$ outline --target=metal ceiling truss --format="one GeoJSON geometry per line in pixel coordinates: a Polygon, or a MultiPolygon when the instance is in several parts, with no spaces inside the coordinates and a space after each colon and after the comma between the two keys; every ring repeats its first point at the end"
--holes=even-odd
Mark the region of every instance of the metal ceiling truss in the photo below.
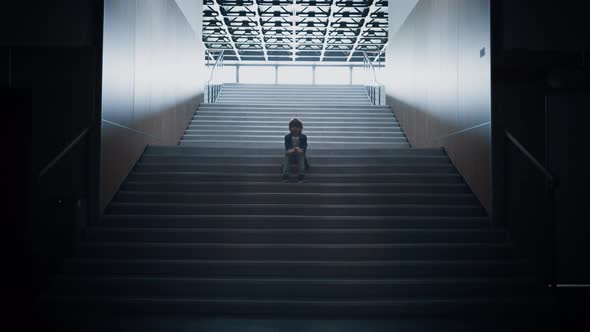
{"type": "Polygon", "coordinates": [[[208,52],[206,56],[215,58],[224,49],[224,61],[302,61],[325,62],[363,62],[362,51],[366,52],[368,56],[376,61],[385,61],[385,46],[388,40],[388,0],[204,0],[203,41],[208,52]]]}

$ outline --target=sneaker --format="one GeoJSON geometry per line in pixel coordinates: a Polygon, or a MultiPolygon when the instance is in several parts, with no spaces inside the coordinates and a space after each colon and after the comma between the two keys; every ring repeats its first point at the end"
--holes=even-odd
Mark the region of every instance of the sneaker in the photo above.
{"type": "Polygon", "coordinates": [[[289,176],[287,175],[283,175],[282,178],[282,182],[285,183],[289,182],[289,176]]]}
{"type": "Polygon", "coordinates": [[[306,182],[304,179],[304,175],[299,175],[298,178],[298,183],[302,183],[306,182]]]}

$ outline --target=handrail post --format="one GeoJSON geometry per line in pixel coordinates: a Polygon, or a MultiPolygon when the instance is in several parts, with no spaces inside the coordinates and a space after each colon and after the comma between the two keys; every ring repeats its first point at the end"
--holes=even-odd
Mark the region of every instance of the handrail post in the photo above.
{"type": "Polygon", "coordinates": [[[224,64],[225,50],[222,50],[217,59],[212,69],[210,74],[209,79],[206,84],[207,84],[207,94],[208,98],[207,103],[215,103],[218,95],[221,89],[222,82],[220,85],[214,82],[215,74],[219,69],[217,68],[223,68],[224,64]]]}
{"type": "Polygon", "coordinates": [[[547,194],[549,201],[549,211],[547,214],[547,225],[546,226],[548,230],[547,239],[549,243],[550,249],[549,247],[550,266],[549,277],[550,275],[549,283],[551,288],[553,289],[557,286],[556,265],[556,243],[555,239],[556,235],[555,214],[555,189],[552,183],[547,183],[547,194]]]}
{"type": "Polygon", "coordinates": [[[546,198],[549,200],[548,205],[549,212],[545,214],[545,229],[544,240],[547,242],[548,248],[544,254],[549,257],[549,266],[544,268],[545,277],[549,287],[553,289],[557,287],[557,270],[556,235],[556,218],[555,213],[556,189],[560,181],[547,169],[508,131],[504,129],[504,137],[523,154],[528,161],[544,175],[545,184],[546,198]]]}
{"type": "Polygon", "coordinates": [[[367,55],[366,52],[362,51],[363,57],[363,64],[365,71],[369,71],[371,78],[367,78],[365,85],[367,89],[370,100],[373,105],[381,105],[381,83],[377,79],[376,71],[371,61],[367,55]],[[378,87],[379,91],[375,91],[378,87]]]}

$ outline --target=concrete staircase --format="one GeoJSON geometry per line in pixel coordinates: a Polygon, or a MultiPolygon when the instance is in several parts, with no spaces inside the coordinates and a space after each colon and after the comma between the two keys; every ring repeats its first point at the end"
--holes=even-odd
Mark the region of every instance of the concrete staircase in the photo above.
{"type": "Polygon", "coordinates": [[[224,86],[216,104],[203,104],[196,113],[180,143],[181,146],[238,148],[247,147],[267,148],[281,151],[283,144],[283,137],[288,131],[288,121],[295,116],[301,120],[305,127],[303,132],[313,139],[313,145],[309,149],[364,149],[408,147],[408,143],[402,130],[388,107],[370,105],[364,86],[316,86],[294,85],[249,85],[229,84],[224,86]]]}
{"type": "Polygon", "coordinates": [[[254,84],[225,84],[219,97],[216,103],[223,104],[255,105],[286,106],[292,106],[296,107],[305,106],[329,105],[334,106],[371,106],[367,93],[363,85],[276,85],[254,84]]]}
{"type": "Polygon", "coordinates": [[[451,314],[461,316],[534,312],[542,307],[541,283],[532,276],[526,263],[515,254],[505,230],[492,228],[484,210],[442,150],[411,148],[390,109],[371,105],[362,86],[322,86],[240,85],[225,85],[217,104],[201,104],[178,146],[149,146],[107,209],[102,223],[89,229],[76,257],[67,260],[64,272],[56,278],[50,293],[43,299],[54,307],[123,313],[315,315],[341,317],[451,314]],[[304,184],[280,183],[280,167],[288,119],[299,116],[309,139],[310,171],[304,184]]]}

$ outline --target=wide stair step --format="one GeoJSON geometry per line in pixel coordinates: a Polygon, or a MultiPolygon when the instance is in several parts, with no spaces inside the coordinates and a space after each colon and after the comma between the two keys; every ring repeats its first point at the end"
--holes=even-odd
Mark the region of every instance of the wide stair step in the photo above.
{"type": "MultiPolygon", "coordinates": [[[[348,183],[353,184],[376,184],[383,183],[388,184],[403,183],[407,184],[416,183],[441,184],[453,184],[462,183],[462,179],[460,175],[455,173],[398,173],[390,172],[386,173],[360,174],[316,174],[312,173],[305,176],[309,183],[326,184],[348,183]]],[[[126,178],[130,181],[155,181],[176,182],[180,181],[187,182],[213,181],[230,182],[240,181],[253,182],[277,182],[280,178],[280,165],[277,165],[275,170],[271,173],[249,173],[247,174],[231,172],[142,172],[135,171],[126,178]]],[[[303,182],[302,186],[308,185],[303,182]]]]}
{"type": "Polygon", "coordinates": [[[355,204],[277,203],[188,203],[132,202],[122,203],[114,200],[107,209],[107,213],[120,214],[137,214],[142,213],[192,215],[206,215],[218,213],[244,215],[277,215],[287,211],[291,214],[303,217],[307,215],[332,216],[344,216],[348,215],[361,216],[374,216],[383,214],[405,216],[482,216],[486,213],[479,204],[455,204],[451,205],[430,203],[426,204],[355,204]]]}
{"type": "MultiPolygon", "coordinates": [[[[145,154],[157,154],[165,156],[172,155],[203,155],[201,154],[224,156],[233,156],[246,154],[266,156],[271,155],[283,155],[284,151],[284,147],[272,148],[262,148],[253,146],[226,148],[228,149],[203,148],[199,148],[175,146],[154,146],[146,147],[145,154]]],[[[315,153],[319,156],[326,157],[364,157],[368,158],[379,157],[405,157],[428,156],[442,156],[448,159],[444,151],[440,148],[422,149],[417,148],[407,149],[376,148],[366,149],[357,149],[351,148],[346,151],[327,149],[318,149],[311,147],[308,152],[315,153]]]]}
{"type": "Polygon", "coordinates": [[[516,277],[527,275],[524,262],[513,260],[371,260],[356,261],[306,260],[246,260],[146,259],[75,258],[68,260],[65,272],[69,275],[81,276],[86,275],[181,276],[196,278],[219,278],[240,277],[256,278],[265,277],[278,278],[282,277],[293,278],[339,278],[343,276],[350,278],[377,279],[382,278],[428,278],[432,276],[434,271],[440,278],[449,278],[516,277]]]}
{"type": "Polygon", "coordinates": [[[231,298],[227,299],[209,299],[170,297],[129,297],[117,295],[118,296],[61,296],[49,298],[61,312],[68,312],[70,316],[82,310],[86,312],[115,312],[119,315],[153,314],[158,315],[218,315],[222,314],[233,315],[275,315],[291,317],[343,317],[376,317],[390,319],[395,316],[429,317],[454,314],[455,319],[468,317],[496,317],[494,313],[502,312],[505,318],[519,318],[549,313],[550,307],[543,301],[546,297],[518,296],[483,298],[463,298],[459,297],[439,298],[400,298],[385,300],[257,300],[231,298]]]}
{"type": "Polygon", "coordinates": [[[513,249],[506,243],[386,243],[356,244],[274,243],[189,243],[133,242],[92,242],[88,241],[80,245],[79,257],[101,258],[136,259],[203,259],[288,260],[431,260],[435,259],[450,260],[467,260],[471,259],[488,260],[515,258],[513,249]]]}
{"type": "MultiPolygon", "coordinates": [[[[254,192],[273,193],[281,193],[285,191],[285,184],[274,182],[209,182],[205,181],[199,182],[152,182],[128,181],[120,188],[124,191],[147,192],[157,192],[210,193],[250,193],[254,192]]],[[[470,192],[469,188],[464,184],[386,184],[380,183],[368,184],[312,183],[308,183],[303,186],[293,186],[288,189],[289,193],[297,194],[300,193],[323,193],[330,194],[353,193],[403,193],[407,194],[428,193],[444,193],[448,194],[459,193],[465,194],[470,192]]]]}
{"type": "Polygon", "coordinates": [[[235,204],[335,204],[347,205],[352,204],[427,204],[431,205],[444,204],[454,205],[479,204],[476,198],[472,193],[459,194],[405,193],[334,193],[306,192],[292,193],[287,188],[281,192],[254,192],[232,193],[166,192],[120,191],[113,202],[130,203],[202,203],[224,203],[229,201],[235,204]]]}
{"type": "Polygon", "coordinates": [[[360,228],[367,229],[486,229],[490,226],[488,218],[483,216],[476,217],[454,216],[448,217],[440,216],[324,216],[308,215],[304,218],[293,215],[230,215],[226,214],[204,215],[186,215],[138,214],[108,214],[103,217],[102,226],[115,227],[136,227],[141,228],[145,227],[170,228],[206,228],[229,229],[237,227],[244,229],[356,229],[360,228]]]}
{"type": "Polygon", "coordinates": [[[184,243],[280,243],[341,244],[348,243],[352,244],[373,243],[462,243],[475,241],[479,243],[497,243],[505,241],[507,237],[505,231],[496,231],[465,229],[214,229],[192,228],[147,228],[95,227],[86,234],[85,239],[98,242],[112,242],[116,241],[135,242],[184,243]]]}
{"type": "Polygon", "coordinates": [[[89,278],[72,276],[58,278],[54,284],[57,291],[66,296],[127,296],[197,298],[205,299],[234,298],[245,298],[253,300],[387,300],[394,296],[400,298],[423,298],[474,297],[474,294],[484,294],[489,296],[530,295],[534,289],[529,279],[506,278],[482,279],[469,278],[427,279],[416,278],[408,279],[331,279],[247,278],[194,278],[131,276],[100,276],[89,278]]]}
{"type": "MultiPolygon", "coordinates": [[[[392,164],[388,166],[382,165],[352,164],[319,164],[314,166],[314,174],[355,174],[378,173],[454,173],[457,172],[452,165],[420,164],[392,164]]],[[[253,173],[271,173],[281,169],[274,163],[252,163],[243,165],[223,163],[180,163],[176,164],[168,163],[140,163],[135,165],[135,170],[139,172],[159,172],[163,171],[174,172],[209,172],[213,171],[222,172],[231,172],[252,174],[253,173]]]]}

